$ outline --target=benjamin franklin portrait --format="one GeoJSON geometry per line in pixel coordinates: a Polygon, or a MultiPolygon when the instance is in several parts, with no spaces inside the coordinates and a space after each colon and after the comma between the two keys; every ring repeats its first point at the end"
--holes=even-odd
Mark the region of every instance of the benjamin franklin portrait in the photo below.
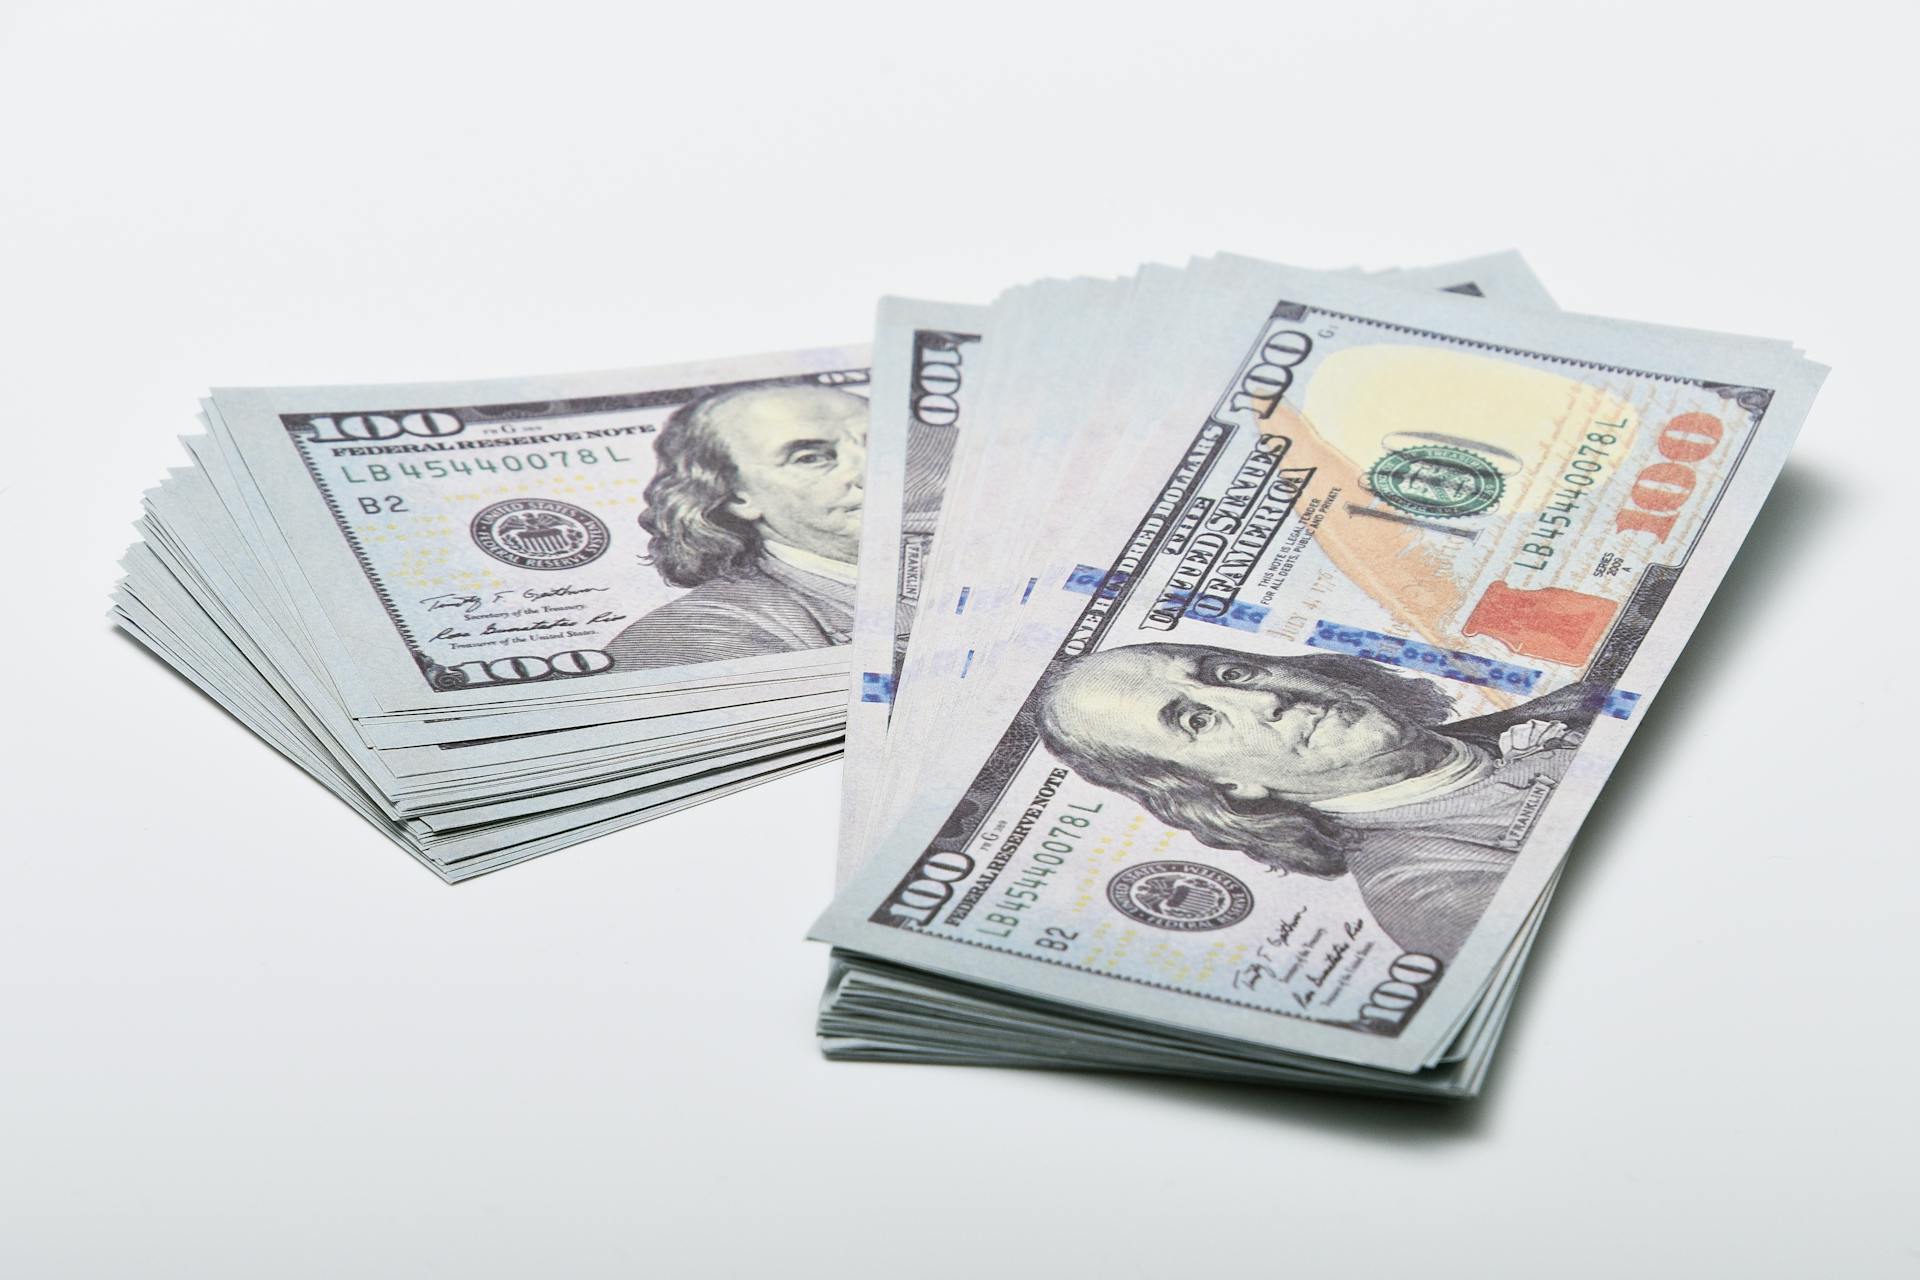
{"type": "Polygon", "coordinates": [[[1201,645],[1150,643],[1098,652],[1055,668],[1037,691],[1037,721],[1045,746],[1086,780],[1130,797],[1161,821],[1214,848],[1234,850],[1274,870],[1325,878],[1351,874],[1377,923],[1403,949],[1450,961],[1471,933],[1575,753],[1597,705],[1592,688],[1577,684],[1501,713],[1448,722],[1451,699],[1438,683],[1349,655],[1261,656],[1201,645]]]}
{"type": "Polygon", "coordinates": [[[813,385],[737,388],[688,404],[671,415],[654,442],[659,469],[647,488],[639,523],[649,536],[647,562],[667,582],[690,590],[623,629],[606,648],[623,671],[746,658],[845,644],[850,640],[864,484],[868,402],[843,390],[813,385]]]}

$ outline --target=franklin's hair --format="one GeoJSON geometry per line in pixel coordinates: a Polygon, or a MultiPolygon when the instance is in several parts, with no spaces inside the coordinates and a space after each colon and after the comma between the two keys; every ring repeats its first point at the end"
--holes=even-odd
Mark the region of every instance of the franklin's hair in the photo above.
{"type": "Polygon", "coordinates": [[[644,507],[637,521],[650,536],[646,561],[671,585],[690,588],[716,579],[741,577],[755,571],[763,543],[757,526],[727,510],[738,495],[739,476],[735,463],[713,427],[714,409],[741,396],[753,394],[761,388],[739,388],[689,403],[674,411],[662,428],[653,444],[659,469],[644,491],[644,507]]]}
{"type": "MultiPolygon", "coordinates": [[[[1168,826],[1184,830],[1209,847],[1237,851],[1273,869],[1331,879],[1347,871],[1345,853],[1357,843],[1358,835],[1337,817],[1307,805],[1278,798],[1242,799],[1227,795],[1215,780],[1183,769],[1177,763],[1117,746],[1098,735],[1097,725],[1076,729],[1061,715],[1059,692],[1066,679],[1082,664],[1100,660],[1096,654],[1060,665],[1048,673],[1037,690],[1036,724],[1048,750],[1089,782],[1127,796],[1168,826]]],[[[1177,659],[1207,654],[1255,666],[1299,670],[1346,684],[1410,722],[1432,727],[1445,721],[1452,700],[1429,679],[1395,675],[1379,663],[1341,653],[1267,658],[1199,645],[1151,643],[1108,652],[1150,651],[1177,659]]]]}

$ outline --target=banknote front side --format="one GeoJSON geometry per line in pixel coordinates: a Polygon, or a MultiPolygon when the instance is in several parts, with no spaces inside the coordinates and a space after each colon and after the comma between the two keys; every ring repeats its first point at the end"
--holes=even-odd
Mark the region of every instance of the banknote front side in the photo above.
{"type": "MultiPolygon", "coordinates": [[[[915,938],[903,958],[1117,1005],[1178,997],[1231,1010],[1236,1035],[1250,1013],[1340,1031],[1354,1061],[1403,1057],[1350,1050],[1353,1038],[1398,1038],[1447,978],[1518,865],[1528,865],[1525,902],[1502,900],[1509,931],[1553,866],[1620,747],[1644,689],[1658,683],[1686,629],[1648,658],[1642,644],[1676,590],[1710,591],[1724,560],[1690,584],[1687,566],[1769,414],[1773,390],[1525,350],[1285,300],[1272,307],[1204,422],[1163,456],[1157,493],[1111,561],[1056,574],[1055,589],[1084,595],[1084,606],[1016,717],[931,844],[864,877],[827,940],[886,954],[885,932],[915,938]],[[1062,987],[1038,967],[1080,975],[1062,987]]],[[[1745,506],[1728,532],[1735,542],[1753,513],[1745,506]]]]}
{"type": "Polygon", "coordinates": [[[867,369],[815,358],[799,369],[625,392],[601,392],[499,403],[402,402],[388,407],[351,397],[338,407],[276,412],[274,419],[310,493],[323,501],[327,518],[416,669],[417,688],[439,694],[540,684],[825,650],[850,640],[863,499],[867,369]]]}

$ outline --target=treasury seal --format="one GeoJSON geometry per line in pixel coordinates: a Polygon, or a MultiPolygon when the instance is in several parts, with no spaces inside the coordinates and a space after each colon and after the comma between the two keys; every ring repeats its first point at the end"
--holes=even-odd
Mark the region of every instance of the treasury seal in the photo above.
{"type": "Polygon", "coordinates": [[[575,505],[546,499],[515,499],[488,506],[474,517],[469,528],[473,540],[486,554],[517,567],[539,570],[566,570],[584,565],[602,556],[611,542],[608,528],[597,516],[575,505]]]}
{"type": "Polygon", "coordinates": [[[1200,931],[1222,929],[1243,921],[1252,912],[1254,901],[1250,889],[1236,877],[1207,865],[1183,861],[1154,861],[1133,865],[1116,874],[1107,885],[1107,898],[1113,906],[1130,919],[1157,928],[1178,931],[1200,931]]]}
{"type": "Polygon", "coordinates": [[[1389,505],[1413,515],[1446,518],[1472,515],[1494,506],[1499,500],[1505,486],[1501,475],[1489,460],[1469,450],[1443,445],[1422,445],[1391,452],[1375,463],[1367,474],[1367,486],[1389,505]]]}

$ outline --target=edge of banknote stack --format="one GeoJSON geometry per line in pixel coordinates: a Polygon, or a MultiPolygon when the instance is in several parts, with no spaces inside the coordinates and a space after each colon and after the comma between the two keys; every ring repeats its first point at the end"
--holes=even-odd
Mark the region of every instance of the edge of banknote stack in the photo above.
{"type": "Polygon", "coordinates": [[[829,1058],[1132,1071],[1431,1098],[1479,1094],[1572,837],[1656,693],[1770,489],[1825,372],[1780,342],[1562,314],[1517,254],[1415,271],[1319,274],[1225,255],[1117,280],[1040,281],[981,308],[886,298],[879,308],[837,895],[811,935],[835,946],[818,1029],[829,1058]]]}

